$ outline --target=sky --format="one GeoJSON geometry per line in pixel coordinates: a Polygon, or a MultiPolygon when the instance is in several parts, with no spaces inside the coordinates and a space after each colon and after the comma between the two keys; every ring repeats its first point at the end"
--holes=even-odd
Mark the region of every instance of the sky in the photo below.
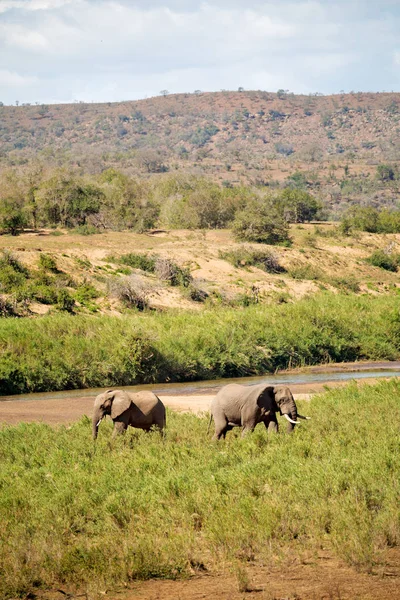
{"type": "Polygon", "coordinates": [[[400,91],[400,0],[278,0],[267,2],[249,0],[0,0],[0,100],[5,104],[25,103],[96,102],[132,100],[158,95],[162,89],[171,93],[244,89],[274,91],[284,89],[296,93],[338,93],[342,91],[400,91]]]}

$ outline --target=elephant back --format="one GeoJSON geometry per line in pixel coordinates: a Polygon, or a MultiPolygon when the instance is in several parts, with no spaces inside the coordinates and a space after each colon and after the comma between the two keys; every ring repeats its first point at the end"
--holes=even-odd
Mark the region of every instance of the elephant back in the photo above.
{"type": "Polygon", "coordinates": [[[158,405],[164,406],[160,399],[153,392],[143,391],[130,394],[132,403],[145,415],[151,414],[158,405]]]}

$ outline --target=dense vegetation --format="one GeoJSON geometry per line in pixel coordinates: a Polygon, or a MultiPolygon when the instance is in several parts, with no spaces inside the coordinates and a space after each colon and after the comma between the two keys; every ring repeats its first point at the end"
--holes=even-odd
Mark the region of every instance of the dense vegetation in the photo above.
{"type": "MultiPolygon", "coordinates": [[[[235,189],[244,185],[252,187],[295,187],[309,192],[323,202],[328,216],[338,218],[347,207],[357,204],[396,209],[399,190],[399,150],[398,135],[400,116],[399,94],[343,94],[326,97],[319,95],[302,96],[243,90],[239,92],[170,95],[136,102],[39,106],[0,106],[0,141],[2,149],[0,156],[0,173],[10,168],[16,171],[18,179],[28,178],[30,185],[30,198],[34,198],[43,180],[51,179],[51,172],[61,166],[82,178],[98,176],[111,168],[140,181],[162,180],[166,174],[185,173],[205,177],[221,186],[235,189]]],[[[79,202],[89,210],[100,201],[95,189],[87,190],[87,182],[75,188],[79,202]]],[[[194,215],[195,226],[209,227],[209,219],[194,215]]],[[[182,206],[183,211],[185,222],[193,221],[191,206],[182,206]]],[[[153,219],[150,205],[140,216],[144,227],[148,218],[153,219]]],[[[127,215],[115,212],[112,226],[124,219],[127,215]]],[[[176,211],[169,214],[172,223],[176,211]]],[[[196,207],[201,195],[193,203],[196,207]]]]}
{"type": "Polygon", "coordinates": [[[257,241],[278,242],[288,238],[288,223],[311,221],[317,214],[322,205],[309,193],[301,189],[263,190],[254,187],[224,188],[205,178],[183,175],[171,175],[149,181],[128,176],[114,169],[108,169],[99,176],[83,177],[71,171],[58,170],[45,175],[39,172],[34,182],[31,177],[20,178],[15,171],[6,172],[0,179],[0,230],[16,235],[25,228],[50,227],[74,228],[77,233],[87,234],[100,232],[106,229],[130,229],[140,232],[156,226],[175,228],[208,229],[225,227],[233,222],[240,238],[257,241]],[[256,236],[247,230],[260,220],[260,214],[264,215],[261,227],[269,231],[267,236],[256,236]],[[248,215],[246,233],[237,223],[243,222],[243,212],[248,215]]]}
{"type": "Polygon", "coordinates": [[[269,436],[261,426],[244,440],[233,431],[224,443],[215,444],[206,436],[207,418],[169,413],[167,437],[163,442],[157,433],[147,434],[133,429],[110,446],[110,423],[103,423],[95,449],[90,434],[90,421],[86,418],[70,427],[52,428],[43,424],[25,424],[0,429],[0,594],[2,598],[26,597],[41,588],[87,589],[92,595],[133,580],[157,577],[178,578],[198,570],[219,570],[222,563],[235,569],[240,583],[249,560],[274,560],[278,554],[289,573],[293,558],[322,547],[359,569],[368,570],[385,558],[384,550],[400,543],[399,513],[400,475],[400,455],[398,451],[399,383],[393,380],[371,388],[353,385],[313,398],[304,410],[313,418],[290,435],[269,436]]]}
{"type": "Polygon", "coordinates": [[[134,315],[130,317],[108,317],[56,315],[35,319],[1,319],[0,324],[0,387],[2,394],[131,384],[141,382],[195,380],[273,372],[277,369],[335,361],[351,361],[359,359],[398,359],[400,346],[400,318],[397,295],[373,297],[324,293],[292,304],[271,306],[255,305],[240,309],[217,308],[197,314],[188,312],[134,315]]]}

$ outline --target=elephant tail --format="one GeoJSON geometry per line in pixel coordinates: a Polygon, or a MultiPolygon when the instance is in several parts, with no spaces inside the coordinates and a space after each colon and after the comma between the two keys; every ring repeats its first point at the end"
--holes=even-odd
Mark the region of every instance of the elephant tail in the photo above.
{"type": "Polygon", "coordinates": [[[213,417],[212,413],[210,413],[210,415],[207,431],[207,436],[208,436],[210,429],[213,417]]]}

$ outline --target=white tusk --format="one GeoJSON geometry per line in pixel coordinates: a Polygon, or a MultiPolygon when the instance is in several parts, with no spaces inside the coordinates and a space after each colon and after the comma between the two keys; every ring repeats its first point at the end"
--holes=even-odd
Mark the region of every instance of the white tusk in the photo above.
{"type": "Polygon", "coordinates": [[[309,420],[311,419],[311,417],[305,416],[303,416],[299,414],[297,414],[297,417],[298,419],[309,420]]]}
{"type": "Polygon", "coordinates": [[[284,416],[290,423],[294,424],[298,424],[298,422],[291,419],[287,414],[283,414],[283,418],[284,416]]]}
{"type": "Polygon", "coordinates": [[[101,422],[102,419],[101,419],[97,422],[96,427],[98,427],[101,422]]]}

